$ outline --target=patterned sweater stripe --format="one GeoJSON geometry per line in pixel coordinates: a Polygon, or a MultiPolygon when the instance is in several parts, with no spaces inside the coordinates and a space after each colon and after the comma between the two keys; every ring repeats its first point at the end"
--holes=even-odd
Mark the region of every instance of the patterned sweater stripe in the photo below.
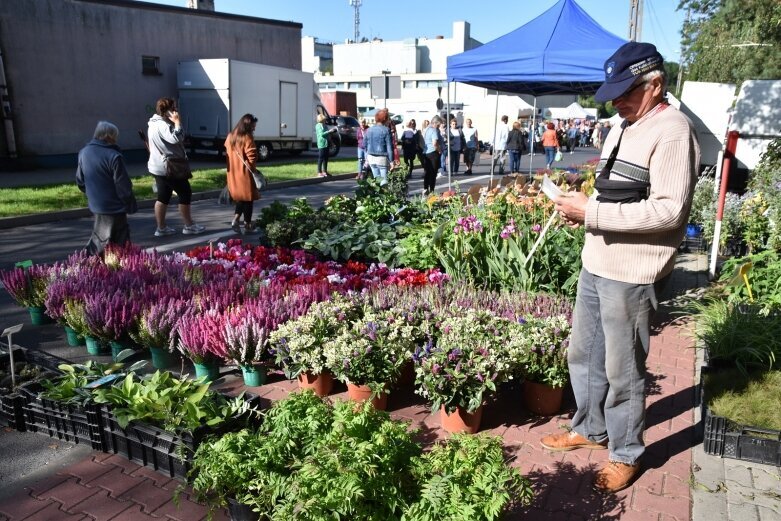
{"type": "MultiPolygon", "coordinates": [[[[586,212],[586,242],[582,253],[583,267],[594,275],[628,283],[647,284],[657,281],[672,271],[676,252],[684,236],[694,189],[699,169],[700,147],[693,126],[686,116],[672,106],[626,127],[613,170],[617,174],[612,180],[642,180],[642,172],[648,170],[647,178],[651,185],[649,199],[629,204],[601,203],[593,196],[589,199],[586,212]]],[[[600,164],[604,162],[618,140],[621,128],[616,124],[606,139],[600,164]]]]}

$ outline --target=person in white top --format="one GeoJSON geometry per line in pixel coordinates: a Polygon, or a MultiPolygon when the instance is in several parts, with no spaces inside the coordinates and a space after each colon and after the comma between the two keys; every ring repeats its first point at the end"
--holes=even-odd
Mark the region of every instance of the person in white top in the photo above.
{"type": "Polygon", "coordinates": [[[467,169],[465,173],[467,175],[472,175],[472,169],[476,156],[479,152],[478,133],[477,129],[472,126],[472,119],[465,119],[465,126],[462,130],[466,142],[466,146],[464,149],[464,159],[467,169]]]}
{"type": "Polygon", "coordinates": [[[500,175],[504,173],[504,165],[506,158],[507,152],[506,148],[509,135],[508,116],[504,115],[501,118],[501,122],[497,125],[493,141],[494,151],[494,158],[500,175]]]}

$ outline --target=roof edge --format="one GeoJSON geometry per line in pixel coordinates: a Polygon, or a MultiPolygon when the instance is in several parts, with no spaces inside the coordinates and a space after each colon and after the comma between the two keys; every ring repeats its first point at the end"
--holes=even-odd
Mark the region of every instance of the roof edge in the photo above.
{"type": "Polygon", "coordinates": [[[142,9],[156,11],[162,11],[180,14],[234,20],[267,25],[274,25],[302,29],[304,24],[297,22],[277,20],[222,12],[201,10],[184,7],[172,6],[142,1],[120,0],[70,0],[75,3],[96,4],[102,6],[109,6],[142,9]]]}

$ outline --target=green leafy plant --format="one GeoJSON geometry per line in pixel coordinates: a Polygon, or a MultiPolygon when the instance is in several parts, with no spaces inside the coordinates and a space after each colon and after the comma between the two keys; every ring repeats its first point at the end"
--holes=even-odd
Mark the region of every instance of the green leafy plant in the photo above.
{"type": "Polygon", "coordinates": [[[397,254],[394,248],[396,239],[396,232],[394,227],[388,224],[369,221],[355,223],[341,223],[327,230],[316,230],[306,239],[302,241],[304,249],[316,251],[325,257],[335,260],[345,260],[354,259],[376,261],[393,265],[397,254]]]}
{"type": "MultiPolygon", "coordinates": [[[[139,361],[126,368],[122,361],[135,353],[131,350],[126,350],[119,353],[117,363],[103,364],[90,360],[83,364],[59,364],[58,369],[63,373],[55,378],[45,380],[40,383],[44,390],[40,393],[42,397],[64,403],[84,404],[93,401],[93,394],[94,390],[86,387],[100,379],[110,375],[116,375],[120,378],[122,374],[129,374],[140,369],[146,365],[146,361],[139,361]]],[[[104,385],[108,385],[112,380],[107,379],[104,385]]]]}
{"type": "Polygon", "coordinates": [[[414,490],[414,483],[409,474],[409,461],[421,453],[421,448],[413,441],[407,423],[391,420],[387,413],[375,410],[369,402],[357,407],[355,403],[338,401],[333,404],[333,420],[331,429],[322,438],[318,450],[302,460],[285,484],[279,503],[270,517],[274,521],[294,519],[304,521],[324,521],[330,519],[349,519],[353,521],[386,520],[398,520],[405,509],[414,490]]]}
{"type": "Polygon", "coordinates": [[[413,465],[415,478],[420,482],[421,497],[405,511],[402,521],[490,521],[499,519],[512,505],[528,505],[534,495],[530,483],[518,470],[505,463],[501,438],[482,435],[453,434],[447,442],[438,444],[428,453],[416,459],[413,465]]]}
{"type": "Polygon", "coordinates": [[[736,367],[745,374],[754,369],[772,369],[781,353],[781,316],[777,315],[767,317],[759,314],[754,308],[745,309],[735,304],[719,300],[709,300],[704,302],[696,302],[692,304],[695,311],[696,327],[695,335],[707,349],[712,362],[736,367]]]}
{"type": "Polygon", "coordinates": [[[729,302],[737,305],[748,303],[758,308],[760,314],[767,315],[781,310],[781,255],[774,250],[767,250],[760,253],[739,258],[732,258],[725,262],[721,269],[720,282],[725,283],[723,290],[729,302]],[[748,285],[739,272],[740,268],[748,263],[750,268],[745,276],[748,281],[748,285]],[[749,296],[749,287],[752,291],[749,296]]]}
{"type": "Polygon", "coordinates": [[[417,269],[427,269],[434,268],[439,266],[439,260],[434,245],[434,234],[438,226],[432,222],[427,223],[403,226],[396,230],[400,237],[395,248],[397,253],[397,257],[396,261],[397,265],[409,267],[417,269]]]}
{"type": "Polygon", "coordinates": [[[755,371],[749,374],[743,374],[736,370],[706,372],[703,377],[705,398],[709,408],[713,414],[726,418],[732,422],[741,425],[776,430],[781,430],[781,410],[778,406],[781,401],[781,371],[755,371]]]}
{"type": "Polygon", "coordinates": [[[209,390],[209,384],[198,380],[177,379],[169,372],[158,371],[141,379],[129,373],[120,384],[106,389],[97,389],[94,393],[94,402],[110,405],[118,424],[124,429],[131,421],[142,421],[159,426],[166,430],[175,432],[192,431],[203,425],[215,426],[238,414],[249,411],[249,407],[241,395],[231,400],[209,390]]]}

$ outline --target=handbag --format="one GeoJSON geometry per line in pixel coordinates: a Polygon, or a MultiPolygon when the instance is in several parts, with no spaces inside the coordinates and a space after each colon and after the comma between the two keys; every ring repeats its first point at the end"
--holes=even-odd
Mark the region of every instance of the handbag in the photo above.
{"type": "Polygon", "coordinates": [[[165,169],[166,177],[173,180],[187,180],[193,177],[191,169],[187,157],[175,157],[169,156],[165,158],[165,169]]]}
{"type": "Polygon", "coordinates": [[[558,149],[554,157],[554,161],[562,161],[563,157],[563,155],[561,151],[559,150],[558,149]]]}
{"type": "Polygon", "coordinates": [[[595,180],[594,188],[597,192],[596,198],[599,202],[616,203],[635,203],[647,199],[649,195],[650,187],[650,183],[642,181],[619,181],[610,179],[610,173],[617,157],[618,152],[626,125],[626,121],[622,125],[622,130],[618,140],[607,160],[605,165],[595,180]]]}
{"type": "Polygon", "coordinates": [[[238,155],[242,162],[249,172],[256,188],[260,191],[262,191],[266,189],[268,185],[267,179],[263,173],[259,170],[252,170],[249,165],[245,160],[243,156],[236,150],[236,154],[238,155]]]}
{"type": "Polygon", "coordinates": [[[218,204],[223,205],[230,205],[233,203],[228,186],[226,185],[221,191],[219,195],[217,200],[218,204]]]}

